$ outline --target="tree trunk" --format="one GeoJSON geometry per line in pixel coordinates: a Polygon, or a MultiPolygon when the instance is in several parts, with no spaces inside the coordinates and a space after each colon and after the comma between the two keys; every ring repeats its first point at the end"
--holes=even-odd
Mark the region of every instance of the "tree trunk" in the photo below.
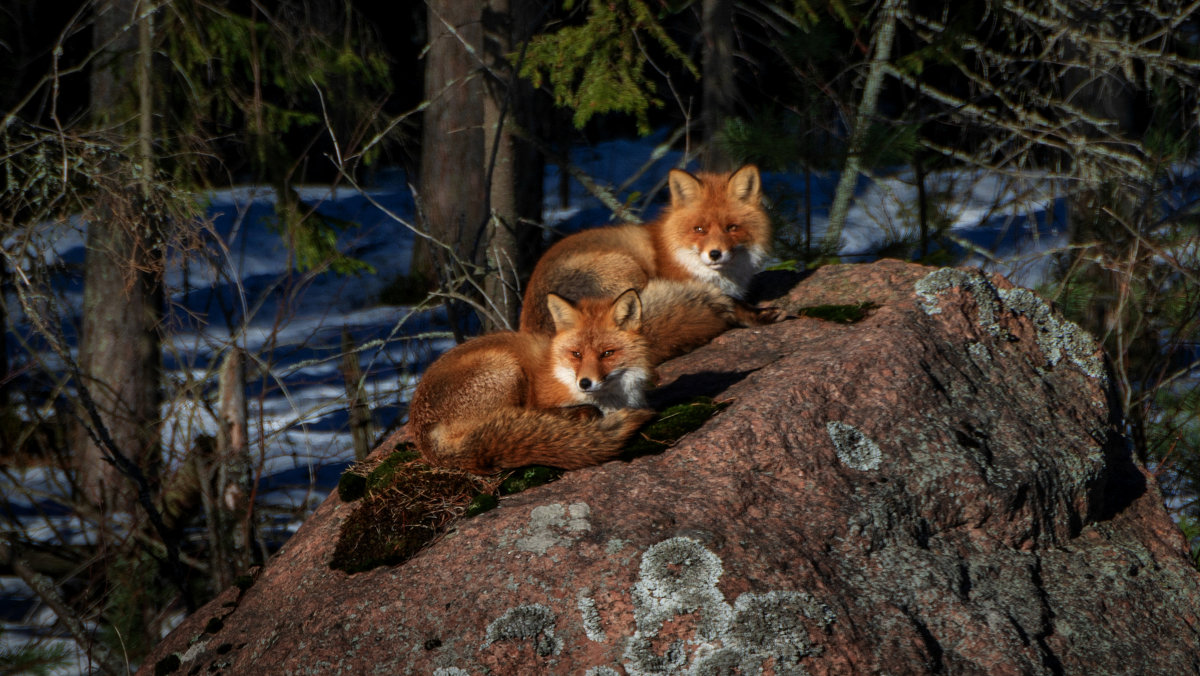
{"type": "Polygon", "coordinates": [[[704,167],[710,171],[728,171],[733,169],[732,160],[720,142],[720,134],[727,119],[733,115],[737,94],[734,76],[733,47],[733,0],[702,0],[702,31],[704,50],[702,80],[702,120],[705,140],[704,167]]]}
{"type": "Polygon", "coordinates": [[[535,224],[541,219],[543,163],[533,144],[520,138],[519,129],[529,133],[535,125],[534,109],[536,92],[528,81],[518,78],[509,57],[520,50],[536,28],[537,8],[532,0],[490,0],[485,16],[488,95],[483,100],[485,139],[485,175],[489,178],[488,269],[486,291],[497,316],[485,329],[515,329],[519,318],[522,280],[532,270],[538,230],[535,224]]]}
{"type": "MultiPolygon", "coordinates": [[[[419,190],[424,228],[434,240],[430,247],[430,265],[442,290],[478,300],[479,294],[473,291],[466,277],[482,284],[481,271],[486,264],[485,228],[487,221],[484,179],[485,154],[483,100],[484,88],[479,72],[483,43],[482,4],[476,0],[428,0],[428,45],[425,68],[425,97],[429,104],[424,113],[419,190]]],[[[451,301],[447,306],[456,336],[463,337],[468,329],[467,305],[451,301]]]]}
{"type": "Polygon", "coordinates": [[[211,567],[215,589],[222,589],[232,584],[238,574],[248,569],[252,561],[255,537],[253,532],[251,471],[248,438],[248,410],[245,392],[246,376],[246,356],[240,348],[233,348],[227,355],[219,377],[219,427],[213,464],[203,476],[207,478],[207,521],[211,535],[211,567]]]}
{"type": "MultiPolygon", "coordinates": [[[[116,449],[153,481],[157,473],[161,359],[161,348],[158,325],[162,315],[161,254],[146,238],[161,224],[147,222],[139,203],[144,193],[132,199],[126,194],[102,195],[88,227],[82,326],[79,347],[80,384],[89,390],[100,421],[116,449]]],[[[97,126],[108,125],[107,115],[121,120],[121,111],[135,110],[131,89],[140,96],[135,108],[144,111],[149,93],[149,29],[125,29],[146,7],[135,0],[114,0],[98,10],[93,40],[100,53],[91,76],[91,108],[97,126]]],[[[118,472],[108,457],[110,452],[95,441],[96,429],[78,429],[74,435],[79,482],[85,498],[106,510],[132,511],[135,486],[118,472]]],[[[126,131],[125,140],[138,136],[137,150],[145,177],[153,173],[149,141],[150,127],[139,120],[137,129],[126,131]]]]}
{"type": "Polygon", "coordinates": [[[865,143],[891,53],[897,15],[900,5],[899,0],[886,0],[881,12],[878,29],[875,38],[874,50],[859,106],[856,110],[848,144],[848,152],[830,209],[828,226],[821,243],[822,253],[835,256],[839,249],[841,236],[850,201],[855,189],[865,143]]]}
{"type": "Polygon", "coordinates": [[[364,461],[372,449],[374,433],[366,392],[362,382],[363,378],[359,357],[348,329],[343,326],[341,345],[342,353],[341,370],[347,394],[349,422],[355,454],[355,461],[360,462],[364,461]]]}

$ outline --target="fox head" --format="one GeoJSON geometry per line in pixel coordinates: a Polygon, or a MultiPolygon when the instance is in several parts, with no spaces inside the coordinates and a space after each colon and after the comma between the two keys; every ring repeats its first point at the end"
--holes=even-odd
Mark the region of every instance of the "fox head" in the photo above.
{"type": "Polygon", "coordinates": [[[668,252],[698,280],[714,283],[731,296],[742,298],[749,280],[758,270],[767,254],[771,235],[769,220],[762,206],[761,178],[757,166],[747,165],[731,174],[693,174],[680,170],[672,170],[668,177],[671,199],[670,210],[661,231],[668,252]]]}
{"type": "Polygon", "coordinates": [[[645,393],[652,375],[648,346],[641,335],[642,307],[640,297],[635,289],[628,289],[614,300],[586,298],[574,303],[552,293],[547,295],[547,305],[554,322],[556,332],[550,343],[555,377],[562,383],[580,404],[593,404],[605,412],[621,408],[642,408],[646,406],[645,393]]]}

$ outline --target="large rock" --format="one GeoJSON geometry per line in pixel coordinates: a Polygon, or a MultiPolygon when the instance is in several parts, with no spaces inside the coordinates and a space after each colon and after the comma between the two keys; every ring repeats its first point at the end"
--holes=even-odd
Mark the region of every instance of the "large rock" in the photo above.
{"type": "Polygon", "coordinates": [[[554,483],[504,499],[499,508],[457,524],[454,532],[402,565],[349,575],[328,567],[340,524],[352,508],[332,495],[246,591],[231,589],[183,623],[150,657],[142,671],[188,673],[451,674],[836,673],[1197,673],[1200,669],[1200,583],[1153,480],[1130,455],[1096,344],[1029,292],[975,272],[888,263],[822,268],[777,301],[790,310],[821,304],[875,303],[867,318],[847,325],[804,316],[770,327],[730,331],[707,347],[665,365],[658,404],[706,393],[733,403],[664,453],[572,472],[554,483]]]}

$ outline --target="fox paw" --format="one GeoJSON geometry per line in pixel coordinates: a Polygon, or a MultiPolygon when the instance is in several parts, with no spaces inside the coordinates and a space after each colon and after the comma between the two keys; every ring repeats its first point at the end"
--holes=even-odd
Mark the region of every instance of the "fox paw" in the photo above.
{"type": "Polygon", "coordinates": [[[755,307],[754,311],[759,324],[771,324],[783,321],[787,316],[785,311],[781,308],[772,306],[766,307],[755,307]]]}
{"type": "Polygon", "coordinates": [[[780,322],[786,318],[786,314],[782,308],[771,306],[753,306],[739,302],[734,310],[736,316],[743,326],[752,326],[767,325],[780,322]]]}

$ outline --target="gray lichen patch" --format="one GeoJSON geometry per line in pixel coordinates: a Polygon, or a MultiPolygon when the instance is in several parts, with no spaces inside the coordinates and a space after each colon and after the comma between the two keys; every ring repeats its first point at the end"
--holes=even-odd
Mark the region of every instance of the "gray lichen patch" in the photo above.
{"type": "Polygon", "coordinates": [[[727,629],[734,613],[716,586],[723,570],[720,559],[695,539],[684,537],[674,537],[652,546],[643,555],[639,578],[632,591],[636,630],[627,643],[625,653],[627,671],[631,674],[673,672],[685,665],[687,655],[684,641],[674,640],[661,655],[654,652],[652,643],[666,621],[680,615],[695,614],[695,634],[687,643],[696,644],[714,640],[727,629]]]}
{"type": "Polygon", "coordinates": [[[974,341],[968,344],[967,349],[968,354],[981,366],[987,366],[991,364],[992,358],[987,346],[982,343],[974,341]]]}
{"type": "Polygon", "coordinates": [[[485,649],[494,643],[501,641],[530,641],[538,655],[547,656],[560,652],[563,642],[555,637],[556,616],[549,608],[540,604],[528,604],[511,608],[487,627],[486,638],[480,649],[485,649]]]}
{"type": "Polygon", "coordinates": [[[774,656],[788,662],[798,664],[799,658],[806,655],[819,653],[820,648],[812,644],[809,638],[805,618],[816,621],[823,629],[827,627],[835,620],[832,611],[809,594],[801,591],[773,591],[764,593],[746,593],[739,596],[735,603],[735,614],[729,637],[737,643],[755,654],[774,656]]]}
{"type": "Polygon", "coordinates": [[[603,643],[607,642],[607,636],[603,629],[602,622],[596,607],[595,601],[591,597],[585,596],[580,596],[577,603],[581,616],[585,633],[589,640],[599,643],[603,643]]]}
{"type": "Polygon", "coordinates": [[[1042,299],[1029,289],[1019,288],[998,290],[982,273],[943,267],[915,282],[914,289],[922,309],[930,316],[942,312],[938,295],[954,287],[962,288],[972,295],[977,307],[977,323],[990,334],[996,336],[1009,335],[999,322],[1002,313],[1009,312],[1027,317],[1034,327],[1037,345],[1042,351],[1049,366],[1056,366],[1065,358],[1077,366],[1090,377],[1106,381],[1107,377],[1098,344],[1085,330],[1058,314],[1042,299]]]}
{"type": "Polygon", "coordinates": [[[633,590],[636,624],[639,633],[657,633],[665,620],[679,614],[696,612],[700,616],[696,634],[703,639],[711,638],[727,624],[732,612],[716,585],[723,571],[720,559],[695,539],[684,537],[674,537],[652,546],[643,555],[639,579],[633,590]]]}
{"type": "Polygon", "coordinates": [[[543,555],[552,547],[559,545],[567,546],[578,534],[590,529],[590,507],[585,503],[579,502],[566,507],[557,503],[535,507],[531,510],[529,524],[514,544],[518,549],[543,555]]]}
{"type": "Polygon", "coordinates": [[[775,674],[806,674],[800,660],[805,656],[821,654],[822,649],[810,640],[806,619],[815,621],[822,629],[827,629],[834,619],[833,611],[804,592],[773,591],[762,594],[748,593],[740,595],[735,603],[735,615],[728,634],[723,636],[723,647],[702,646],[689,673],[699,675],[749,674],[762,673],[762,664],[769,659],[775,674]]]}
{"type": "Polygon", "coordinates": [[[961,287],[973,296],[977,306],[979,324],[994,335],[1003,335],[1003,330],[998,323],[998,316],[1001,306],[1000,297],[995,287],[980,273],[951,268],[942,268],[927,275],[915,283],[914,288],[922,309],[929,315],[939,314],[941,310],[938,296],[954,287],[961,287]]]}
{"type": "Polygon", "coordinates": [[[1035,329],[1037,342],[1050,366],[1055,366],[1065,357],[1090,377],[1103,380],[1107,378],[1099,347],[1094,338],[1079,326],[1055,313],[1045,301],[1028,289],[1016,288],[999,292],[1006,307],[1011,311],[1029,318],[1035,329]]]}
{"type": "Polygon", "coordinates": [[[881,464],[882,452],[878,445],[854,426],[837,421],[829,421],[826,426],[828,434],[835,448],[837,456],[842,463],[849,467],[862,471],[868,471],[878,469],[881,464]]]}
{"type": "Polygon", "coordinates": [[[674,537],[651,547],[644,554],[639,579],[633,591],[636,630],[626,643],[624,668],[630,675],[669,673],[709,674],[762,673],[767,664],[777,674],[804,674],[801,658],[821,653],[821,648],[812,642],[810,629],[827,630],[834,620],[834,612],[804,591],[776,591],[740,594],[731,607],[717,587],[723,568],[721,560],[698,541],[687,537],[674,537]],[[660,634],[667,621],[680,616],[695,618],[694,636],[675,639],[659,654],[652,647],[666,642],[660,634]]]}

